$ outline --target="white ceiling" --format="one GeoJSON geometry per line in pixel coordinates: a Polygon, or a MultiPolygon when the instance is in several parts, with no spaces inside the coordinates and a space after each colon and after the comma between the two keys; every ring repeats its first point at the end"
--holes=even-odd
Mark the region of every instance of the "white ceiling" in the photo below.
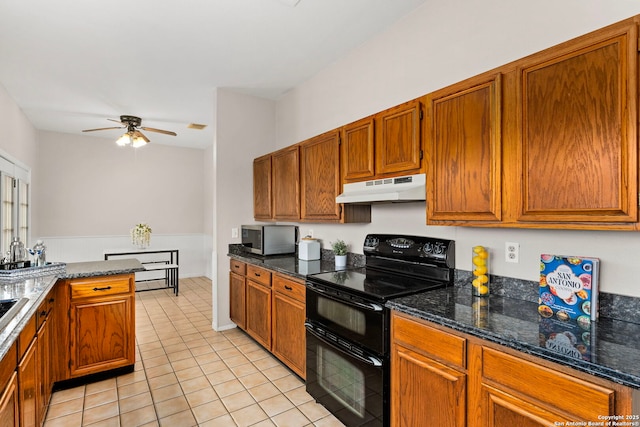
{"type": "MultiPolygon", "coordinates": [[[[106,118],[116,119],[123,114],[141,116],[144,126],[175,131],[178,137],[145,132],[153,143],[200,148],[210,145],[212,140],[213,93],[215,88],[228,88],[275,100],[331,63],[338,60],[422,4],[424,0],[36,0],[0,0],[0,81],[37,129],[77,134],[83,129],[118,126],[106,118]],[[210,125],[203,131],[187,129],[188,122],[210,125]]],[[[117,129],[82,134],[115,139],[123,133],[117,129]]]]}

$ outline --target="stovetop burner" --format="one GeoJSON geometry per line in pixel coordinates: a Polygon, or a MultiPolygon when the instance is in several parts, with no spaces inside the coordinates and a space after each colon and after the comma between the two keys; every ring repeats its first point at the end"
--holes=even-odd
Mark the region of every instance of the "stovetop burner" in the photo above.
{"type": "Polygon", "coordinates": [[[363,251],[366,258],[366,267],[349,269],[317,274],[308,276],[308,281],[315,284],[321,284],[343,292],[378,301],[382,301],[453,284],[455,247],[452,240],[429,238],[430,237],[381,234],[371,234],[366,236],[363,251]]]}

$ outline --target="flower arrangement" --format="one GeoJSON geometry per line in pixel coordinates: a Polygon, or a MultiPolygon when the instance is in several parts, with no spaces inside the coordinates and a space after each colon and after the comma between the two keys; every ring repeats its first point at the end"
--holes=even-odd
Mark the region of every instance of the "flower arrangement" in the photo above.
{"type": "Polygon", "coordinates": [[[339,239],[334,242],[331,242],[332,249],[335,255],[346,255],[347,253],[347,245],[343,240],[339,239]]]}
{"type": "Polygon", "coordinates": [[[149,246],[152,230],[147,224],[143,222],[135,225],[130,232],[133,244],[143,249],[149,246]]]}

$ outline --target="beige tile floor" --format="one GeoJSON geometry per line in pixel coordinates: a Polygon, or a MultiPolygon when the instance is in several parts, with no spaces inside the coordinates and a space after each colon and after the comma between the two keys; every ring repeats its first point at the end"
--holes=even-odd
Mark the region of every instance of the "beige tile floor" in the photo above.
{"type": "Polygon", "coordinates": [[[180,280],[180,297],[175,297],[170,289],[136,293],[136,361],[134,373],[53,393],[44,427],[103,426],[166,426],[177,427],[200,426],[264,426],[297,427],[309,426],[326,427],[343,425],[306,393],[303,381],[243,332],[237,329],[220,332],[212,330],[211,280],[204,278],[189,278],[180,280]]]}

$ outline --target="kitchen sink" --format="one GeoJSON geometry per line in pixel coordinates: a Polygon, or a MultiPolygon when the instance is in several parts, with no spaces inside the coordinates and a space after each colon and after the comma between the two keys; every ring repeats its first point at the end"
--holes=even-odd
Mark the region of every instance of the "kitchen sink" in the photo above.
{"type": "Polygon", "coordinates": [[[27,302],[29,298],[19,298],[21,299],[16,299],[0,300],[0,331],[2,331],[9,323],[19,311],[27,302]]]}

